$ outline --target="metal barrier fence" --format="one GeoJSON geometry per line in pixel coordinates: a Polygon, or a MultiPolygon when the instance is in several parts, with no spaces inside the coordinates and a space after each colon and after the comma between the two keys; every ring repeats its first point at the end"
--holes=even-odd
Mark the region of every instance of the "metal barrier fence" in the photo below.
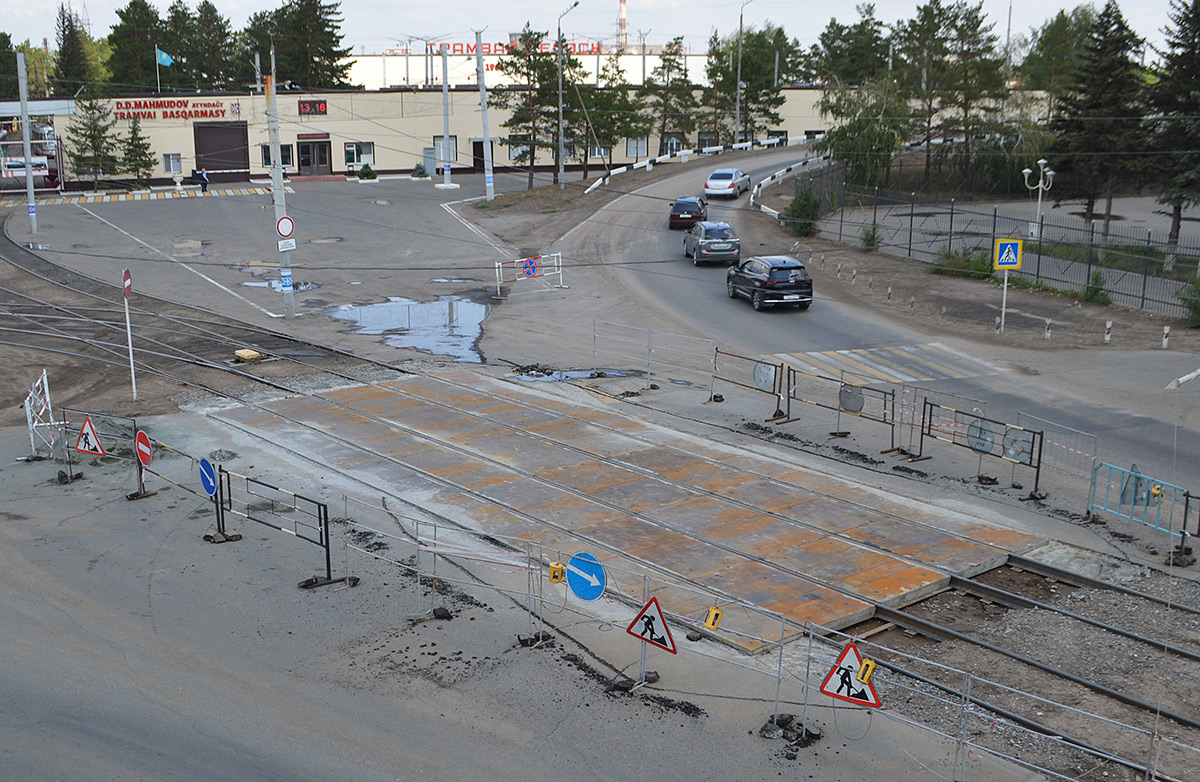
{"type": "Polygon", "coordinates": [[[83,452],[118,461],[131,462],[135,468],[136,490],[126,495],[131,500],[145,496],[143,465],[136,455],[137,422],[135,418],[91,412],[64,407],[60,409],[61,416],[63,458],[67,466],[68,479],[74,480],[74,469],[73,454],[79,453],[79,445],[94,446],[100,453],[96,453],[89,448],[83,452]],[[89,442],[93,436],[95,441],[89,442]]]}
{"type": "Polygon", "coordinates": [[[31,457],[38,457],[42,446],[52,455],[55,451],[57,423],[53,418],[53,411],[48,383],[47,372],[44,368],[37,381],[33,383],[23,405],[25,409],[31,449],[31,457]]]}
{"type": "Polygon", "coordinates": [[[971,450],[979,455],[981,467],[983,456],[997,458],[1018,465],[1030,466],[1035,472],[1033,492],[1037,492],[1040,480],[1043,433],[1003,422],[985,418],[981,415],[948,407],[925,400],[922,432],[919,453],[923,454],[924,438],[929,437],[954,444],[971,450]]]}
{"type": "Polygon", "coordinates": [[[502,285],[529,279],[544,277],[557,277],[557,283],[550,283],[553,287],[564,288],[563,279],[562,253],[557,253],[495,262],[496,286],[495,298],[502,298],[502,285]]]}
{"type": "Polygon", "coordinates": [[[1130,725],[923,658],[879,646],[866,639],[819,626],[811,626],[804,664],[804,719],[807,724],[811,692],[837,662],[840,645],[852,642],[865,657],[878,664],[870,680],[884,706],[873,714],[947,738],[954,744],[953,780],[969,779],[968,759],[980,754],[1004,760],[1059,780],[1117,778],[1188,780],[1200,778],[1200,750],[1161,734],[1155,727],[1130,725]],[[1043,758],[1039,763],[1026,756],[1043,758]]]}
{"type": "Polygon", "coordinates": [[[1089,508],[1090,512],[1101,511],[1137,522],[1180,539],[1185,531],[1192,497],[1187,489],[1143,474],[1133,465],[1128,469],[1101,462],[1094,471],[1089,508]]]}
{"type": "Polygon", "coordinates": [[[793,414],[792,401],[834,411],[837,415],[836,429],[831,436],[845,436],[850,433],[841,430],[843,414],[888,425],[891,437],[890,450],[895,448],[896,407],[894,390],[877,388],[871,380],[842,369],[838,378],[799,369],[789,364],[786,369],[785,391],[787,404],[785,418],[776,422],[780,424],[799,420],[799,415],[793,414]]]}
{"type": "Polygon", "coordinates": [[[775,409],[768,419],[777,421],[785,416],[783,387],[784,377],[782,362],[773,362],[758,358],[746,357],[716,348],[714,350],[713,366],[714,378],[740,387],[761,392],[774,398],[775,409]]]}
{"type": "Polygon", "coordinates": [[[870,232],[878,249],[929,263],[941,261],[945,253],[980,252],[989,260],[977,274],[990,274],[990,259],[997,238],[1025,238],[1022,268],[1009,274],[1032,284],[1109,296],[1114,304],[1180,317],[1188,310],[1176,294],[1200,273],[1200,242],[1190,239],[1171,244],[1165,231],[1130,229],[1111,223],[1106,230],[1100,221],[1071,220],[1059,217],[1048,219],[1025,204],[1008,203],[1002,206],[966,206],[954,202],[923,203],[912,193],[906,199],[877,190],[866,191],[847,185],[843,167],[834,165],[796,177],[795,188],[809,188],[822,204],[822,214],[837,213],[820,224],[821,236],[851,243],[870,232]]]}
{"type": "Polygon", "coordinates": [[[217,479],[222,492],[218,505],[221,518],[219,529],[225,533],[224,513],[228,513],[293,536],[319,546],[324,552],[324,580],[314,576],[299,583],[300,588],[311,588],[351,580],[349,575],[333,579],[329,535],[329,517],[327,504],[239,473],[232,472],[219,465],[217,479]]]}
{"type": "Polygon", "coordinates": [[[900,387],[897,421],[896,427],[899,436],[894,439],[894,449],[914,456],[918,459],[930,458],[921,454],[918,439],[925,426],[925,404],[932,400],[941,406],[967,408],[981,416],[986,414],[986,402],[947,392],[938,391],[915,385],[904,383],[900,387]]]}
{"type": "Polygon", "coordinates": [[[1089,481],[1094,474],[1098,458],[1098,436],[1071,428],[1018,410],[1017,417],[1017,425],[1027,429],[1040,429],[1043,433],[1043,446],[1042,461],[1043,465],[1089,481]]]}
{"type": "Polygon", "coordinates": [[[700,338],[597,320],[593,320],[593,370],[599,371],[601,358],[623,360],[645,365],[647,387],[656,375],[664,375],[669,383],[671,373],[701,381],[708,387],[711,398],[715,372],[715,340],[700,338]]]}

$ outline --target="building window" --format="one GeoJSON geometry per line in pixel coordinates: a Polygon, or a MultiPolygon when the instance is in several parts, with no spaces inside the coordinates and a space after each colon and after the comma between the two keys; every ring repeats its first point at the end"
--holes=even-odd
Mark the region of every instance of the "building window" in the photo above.
{"type": "Polygon", "coordinates": [[[648,137],[642,136],[643,137],[627,138],[627,144],[626,157],[639,158],[648,156],[648,137]]]}
{"type": "MultiPolygon", "coordinates": [[[[293,167],[292,145],[288,144],[281,144],[280,149],[281,165],[285,168],[293,167]]],[[[262,158],[262,167],[269,168],[272,166],[269,143],[260,145],[262,158]]]]}
{"type": "Polygon", "coordinates": [[[449,162],[452,168],[457,160],[457,136],[453,135],[449,136],[448,147],[444,152],[442,147],[443,135],[435,135],[433,138],[433,145],[436,151],[435,154],[438,163],[449,162]]]}
{"type": "Polygon", "coordinates": [[[589,148],[589,158],[606,160],[611,158],[611,147],[601,147],[593,144],[589,148]]]}
{"type": "Polygon", "coordinates": [[[527,137],[520,135],[514,135],[509,138],[509,160],[512,162],[528,162],[525,159],[529,152],[529,147],[525,144],[527,137]]]}
{"type": "Polygon", "coordinates": [[[345,161],[348,166],[374,165],[373,142],[346,142],[344,146],[345,148],[345,161]]]}
{"type": "Polygon", "coordinates": [[[697,144],[700,149],[717,146],[717,134],[713,131],[700,131],[698,134],[697,144]]]}
{"type": "Polygon", "coordinates": [[[682,151],[684,148],[683,138],[677,134],[668,134],[662,139],[660,155],[672,154],[682,151]]]}
{"type": "Polygon", "coordinates": [[[163,156],[163,165],[165,173],[169,175],[182,173],[181,153],[165,153],[163,156]]]}

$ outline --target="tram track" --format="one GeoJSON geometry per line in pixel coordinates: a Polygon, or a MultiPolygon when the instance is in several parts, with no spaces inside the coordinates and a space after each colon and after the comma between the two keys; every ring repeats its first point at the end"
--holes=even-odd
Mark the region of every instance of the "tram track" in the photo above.
{"type": "MultiPolygon", "coordinates": [[[[278,416],[278,412],[195,381],[153,364],[148,360],[185,363],[230,374],[244,381],[266,384],[285,393],[311,395],[311,391],[292,386],[278,379],[264,378],[246,369],[229,365],[221,356],[228,356],[230,345],[240,344],[252,347],[265,355],[292,363],[309,371],[325,372],[346,381],[365,382],[349,373],[286,355],[290,352],[306,352],[338,361],[352,360],[376,369],[383,367],[399,372],[396,368],[381,362],[359,358],[346,351],[296,339],[267,330],[235,323],[231,324],[191,315],[177,314],[172,315],[139,310],[137,331],[139,340],[145,345],[135,350],[142,359],[143,368],[159,374],[164,378],[257,407],[278,416]],[[181,325],[190,321],[189,330],[168,328],[156,323],[148,323],[147,319],[164,320],[181,325]],[[147,336],[152,331],[171,340],[158,340],[147,336]],[[158,344],[163,350],[149,350],[145,344],[158,344]],[[194,346],[196,341],[204,345],[205,351],[194,346]],[[217,334],[221,329],[228,329],[228,334],[217,334]]],[[[37,302],[36,306],[59,315],[43,317],[62,320],[71,324],[71,330],[86,330],[90,326],[106,330],[124,330],[124,324],[116,322],[115,310],[100,307],[75,309],[48,302],[37,302]]],[[[948,637],[974,644],[999,654],[1009,653],[946,628],[938,628],[929,623],[922,624],[903,612],[876,604],[875,609],[878,615],[897,624],[920,625],[918,631],[933,637],[948,637]]],[[[28,336],[40,336],[49,340],[69,340],[90,345],[115,357],[89,356],[86,359],[118,364],[125,345],[114,342],[104,343],[80,334],[67,333],[67,328],[38,331],[27,329],[24,333],[28,336]]],[[[1018,609],[1062,611],[1019,595],[1003,594],[967,579],[948,574],[954,577],[952,583],[955,588],[991,595],[988,599],[1002,598],[1018,609]]],[[[572,446],[562,446],[574,448],[575,452],[626,469],[633,469],[643,476],[665,481],[678,488],[684,488],[729,500],[725,496],[679,481],[670,481],[652,470],[572,446]]],[[[749,557],[760,563],[861,600],[862,596],[844,591],[798,572],[789,570],[760,557],[754,557],[734,548],[693,533],[684,533],[695,540],[739,556],[749,557]]],[[[605,543],[554,524],[558,531],[618,556],[628,558],[656,571],[706,589],[710,587],[692,582],[679,574],[664,570],[653,563],[639,560],[605,543]]],[[[403,427],[394,421],[368,416],[381,425],[400,430],[411,436],[430,439],[441,447],[455,448],[464,457],[475,459],[486,458],[478,451],[430,438],[427,434],[412,427],[403,427]]],[[[1198,660],[1198,654],[1131,633],[1117,632],[1124,636],[1192,661],[1198,660]]],[[[389,460],[398,466],[424,474],[427,478],[460,491],[472,493],[471,488],[455,484],[389,455],[371,452],[376,457],[389,460]]],[[[1195,718],[1163,710],[1142,702],[1137,708],[1154,711],[1189,727],[1200,727],[1195,718]]],[[[590,500],[596,500],[563,484],[556,484],[530,472],[517,470],[525,479],[541,481],[590,500]]],[[[1099,683],[1083,680],[1079,682],[1097,694],[1120,699],[1120,694],[1099,683]]],[[[880,514],[884,511],[843,498],[832,497],[848,506],[880,514]]],[[[38,314],[18,313],[12,310],[2,313],[4,317],[36,321],[38,314]]],[[[537,519],[510,506],[506,509],[536,524],[547,526],[545,519],[537,519]]],[[[295,418],[288,418],[291,423],[317,431],[327,437],[334,436],[295,418]]],[[[776,481],[782,486],[791,486],[770,476],[747,471],[745,473],[758,479],[776,481]]],[[[459,383],[458,388],[475,393],[484,393],[477,387],[459,383]]],[[[403,394],[396,389],[374,381],[365,381],[394,393],[403,394]]],[[[1098,630],[1113,632],[1113,628],[1089,621],[1098,630]]],[[[497,504],[495,499],[475,492],[481,501],[497,504]]],[[[85,294],[82,289],[73,289],[64,282],[55,282],[77,294],[85,294]]],[[[0,288],[0,294],[23,295],[13,289],[0,288]]],[[[493,459],[491,463],[513,471],[513,466],[493,459]]],[[[348,406],[341,406],[348,412],[359,416],[365,413],[348,406]]],[[[637,436],[606,427],[609,432],[626,437],[637,436]]],[[[776,513],[771,515],[792,524],[800,523],[776,513]]],[[[618,504],[608,503],[610,509],[629,512],[618,504]]],[[[431,404],[429,399],[409,394],[410,398],[431,404]]],[[[1045,672],[1059,677],[1066,672],[1050,669],[1045,672]]],[[[1092,580],[1092,587],[1109,588],[1102,582],[1092,580]]],[[[641,516],[642,520],[659,526],[663,523],[641,516]]],[[[660,447],[660,443],[644,439],[645,444],[660,447]]],[[[754,508],[753,504],[742,502],[741,507],[754,508]]],[[[343,445],[357,447],[354,443],[342,440],[343,445]]],[[[86,293],[102,300],[101,293],[86,293]]],[[[512,397],[503,397],[505,403],[513,403],[512,397]]],[[[911,560],[924,567],[930,567],[927,563],[911,560]]],[[[544,442],[555,442],[539,435],[544,442]]],[[[529,432],[520,430],[523,435],[530,436],[529,432]]],[[[588,425],[603,426],[592,421],[588,425]]],[[[854,545],[864,545],[859,541],[854,541],[854,545]]],[[[486,419],[493,425],[499,425],[494,421],[486,419]]],[[[48,344],[44,349],[55,349],[48,344]]],[[[445,405],[462,413],[460,409],[445,405]]],[[[1074,681],[1069,675],[1062,677],[1074,681]]],[[[1182,610],[1196,611],[1190,607],[1182,610]]]]}

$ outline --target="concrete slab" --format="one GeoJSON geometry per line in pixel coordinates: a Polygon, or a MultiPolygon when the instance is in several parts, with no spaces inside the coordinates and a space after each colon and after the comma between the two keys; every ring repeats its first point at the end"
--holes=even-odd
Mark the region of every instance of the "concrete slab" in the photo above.
{"type": "MultiPolygon", "coordinates": [[[[654,426],[608,408],[544,394],[535,389],[453,369],[441,375],[407,376],[391,383],[338,389],[323,396],[274,400],[259,407],[222,410],[214,416],[347,473],[363,475],[423,509],[475,529],[529,541],[561,557],[582,549],[593,551],[628,583],[615,586],[633,603],[641,598],[640,572],[657,572],[694,585],[693,591],[680,587],[669,609],[700,620],[707,605],[725,595],[782,614],[794,627],[811,623],[840,629],[870,616],[875,603],[899,607],[945,586],[951,573],[973,574],[1003,562],[1007,549],[1024,551],[1042,544],[1042,540],[887,495],[860,484],[794,466],[775,458],[654,426]]],[[[763,641],[750,639],[742,648],[759,649],[763,641]]]]}

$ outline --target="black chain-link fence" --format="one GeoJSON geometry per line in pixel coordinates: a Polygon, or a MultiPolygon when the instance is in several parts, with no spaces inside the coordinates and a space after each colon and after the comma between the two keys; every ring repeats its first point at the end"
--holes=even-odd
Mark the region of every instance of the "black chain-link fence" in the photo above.
{"type": "Polygon", "coordinates": [[[820,236],[841,242],[869,245],[878,250],[934,264],[969,264],[963,269],[979,275],[989,275],[996,239],[1023,239],[1022,269],[1010,273],[1010,279],[1023,279],[1026,286],[1072,290],[1091,300],[1109,300],[1117,305],[1178,317],[1189,314],[1186,306],[1176,293],[1192,286],[1200,269],[1200,241],[1190,237],[1169,245],[1165,231],[1130,229],[1097,221],[1047,219],[1044,213],[1016,204],[986,206],[977,203],[925,202],[914,195],[898,197],[879,189],[866,191],[847,182],[845,167],[837,164],[802,174],[795,179],[796,193],[810,192],[821,204],[820,236]]]}

